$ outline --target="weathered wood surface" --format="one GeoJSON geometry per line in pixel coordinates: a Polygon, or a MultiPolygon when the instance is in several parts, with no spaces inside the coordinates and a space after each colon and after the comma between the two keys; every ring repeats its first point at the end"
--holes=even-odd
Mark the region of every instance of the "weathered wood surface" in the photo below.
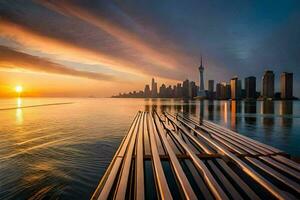
{"type": "Polygon", "coordinates": [[[148,199],[152,198],[163,199],[298,199],[300,195],[300,165],[288,158],[288,154],[280,150],[249,138],[209,121],[196,119],[197,118],[181,113],[174,114],[166,113],[158,113],[154,112],[138,112],[127,134],[123,140],[111,163],[94,193],[91,199],[148,199]],[[151,163],[151,167],[146,167],[146,162],[151,163]]]}

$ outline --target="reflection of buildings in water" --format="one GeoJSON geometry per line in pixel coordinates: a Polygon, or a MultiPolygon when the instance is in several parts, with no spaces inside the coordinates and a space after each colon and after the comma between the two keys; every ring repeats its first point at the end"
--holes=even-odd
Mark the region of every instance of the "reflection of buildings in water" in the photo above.
{"type": "Polygon", "coordinates": [[[245,101],[244,104],[245,120],[246,123],[251,124],[255,124],[256,122],[256,115],[255,115],[257,112],[257,102],[255,101],[245,101]],[[253,116],[250,116],[246,114],[253,114],[253,116]]]}
{"type": "Polygon", "coordinates": [[[223,113],[221,116],[223,116],[224,121],[227,125],[228,119],[228,101],[224,101],[226,102],[223,102],[222,106],[223,104],[222,108],[223,107],[222,109],[223,113]]]}
{"type": "Polygon", "coordinates": [[[170,99],[160,99],[159,105],[161,113],[162,112],[166,112],[166,111],[168,112],[172,112],[172,108],[170,99]]]}
{"type": "Polygon", "coordinates": [[[148,104],[143,105],[146,107],[144,109],[146,112],[150,112],[150,105],[148,104]]]}
{"type": "Polygon", "coordinates": [[[202,124],[202,122],[204,115],[204,100],[200,100],[199,103],[199,123],[202,124]]]}
{"type": "Polygon", "coordinates": [[[266,126],[273,126],[274,122],[274,102],[272,101],[270,101],[266,100],[268,101],[263,101],[262,104],[263,104],[262,109],[263,113],[261,114],[264,114],[263,119],[263,124],[266,126]]]}
{"type": "Polygon", "coordinates": [[[225,101],[215,101],[216,105],[214,105],[214,109],[216,110],[216,113],[220,114],[220,118],[226,123],[228,122],[228,115],[227,117],[228,111],[228,102],[227,100],[225,101]]]}
{"type": "Polygon", "coordinates": [[[207,106],[208,110],[208,120],[214,120],[214,101],[208,101],[208,108],[207,106]]]}
{"type": "Polygon", "coordinates": [[[184,101],[183,99],[183,107],[182,105],[183,109],[183,113],[189,113],[189,101],[185,99],[184,101]]]}
{"type": "Polygon", "coordinates": [[[182,107],[181,102],[174,102],[173,109],[174,107],[175,112],[177,112],[177,113],[182,111],[182,107]]]}
{"type": "Polygon", "coordinates": [[[190,102],[190,114],[195,115],[196,115],[196,107],[195,102],[190,102]]]}
{"type": "Polygon", "coordinates": [[[240,120],[237,116],[238,115],[236,114],[241,112],[241,101],[238,101],[232,100],[230,104],[230,110],[231,108],[230,112],[231,118],[230,117],[231,121],[231,128],[235,129],[238,127],[235,127],[239,124],[240,120]]]}
{"type": "Polygon", "coordinates": [[[293,122],[293,101],[280,101],[279,107],[279,111],[281,116],[281,125],[285,127],[291,127],[293,122]]]}

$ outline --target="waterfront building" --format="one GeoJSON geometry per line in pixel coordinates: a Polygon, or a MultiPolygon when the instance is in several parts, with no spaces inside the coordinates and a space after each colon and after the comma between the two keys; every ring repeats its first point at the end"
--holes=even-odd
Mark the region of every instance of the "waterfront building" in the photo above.
{"type": "Polygon", "coordinates": [[[202,55],[201,57],[201,61],[200,65],[198,69],[199,69],[199,89],[198,94],[197,96],[201,98],[205,98],[206,96],[206,94],[204,88],[204,76],[203,78],[204,74],[203,76],[204,72],[204,67],[202,61],[202,55]]]}
{"type": "Polygon", "coordinates": [[[226,88],[227,90],[226,85],[227,85],[226,82],[221,82],[223,83],[217,83],[216,88],[216,99],[223,100],[227,99],[227,93],[226,88]]]}
{"type": "Polygon", "coordinates": [[[155,78],[152,78],[151,89],[151,97],[156,98],[158,95],[157,88],[157,84],[154,79],[155,78]]]}
{"type": "Polygon", "coordinates": [[[192,98],[196,97],[197,95],[197,90],[196,83],[193,81],[192,80],[189,84],[189,97],[192,98]]]}
{"type": "Polygon", "coordinates": [[[235,77],[230,80],[231,92],[231,98],[232,100],[236,100],[241,99],[241,80],[238,80],[238,77],[235,77]]]}
{"type": "Polygon", "coordinates": [[[186,81],[183,81],[182,93],[184,98],[189,98],[189,80],[184,80],[186,81]]]}
{"type": "Polygon", "coordinates": [[[159,97],[164,98],[166,97],[166,85],[164,84],[162,84],[159,90],[159,97]]]}
{"type": "Polygon", "coordinates": [[[293,73],[283,72],[280,77],[280,81],[281,95],[281,99],[292,99],[293,97],[293,73]]]}
{"type": "Polygon", "coordinates": [[[181,84],[182,83],[178,83],[176,88],[176,92],[174,93],[176,93],[176,97],[182,97],[183,96],[182,89],[183,91],[181,84]]]}
{"type": "Polygon", "coordinates": [[[214,80],[208,80],[208,97],[209,99],[213,99],[214,89],[214,80]]]}
{"type": "Polygon", "coordinates": [[[151,94],[149,85],[147,85],[149,84],[145,85],[144,94],[146,98],[152,97],[151,96],[151,94]]]}
{"type": "Polygon", "coordinates": [[[248,77],[246,77],[245,80],[245,97],[248,99],[255,99],[256,97],[256,77],[252,76],[248,77]]]}
{"type": "Polygon", "coordinates": [[[262,78],[262,97],[265,98],[273,98],[274,96],[274,75],[273,71],[267,70],[264,74],[262,78]]]}
{"type": "Polygon", "coordinates": [[[227,83],[226,84],[226,94],[225,99],[230,99],[231,97],[231,85],[227,83]]]}

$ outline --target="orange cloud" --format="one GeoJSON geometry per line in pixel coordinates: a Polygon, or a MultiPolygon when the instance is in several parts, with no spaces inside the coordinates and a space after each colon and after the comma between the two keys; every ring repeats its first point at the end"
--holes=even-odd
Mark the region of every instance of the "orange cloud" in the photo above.
{"type": "MultiPolygon", "coordinates": [[[[128,29],[123,28],[117,24],[111,22],[103,17],[96,15],[91,12],[73,4],[69,2],[65,1],[59,1],[53,2],[45,1],[41,0],[40,3],[48,8],[65,15],[76,17],[108,33],[131,48],[134,48],[137,52],[141,53],[140,56],[145,57],[148,61],[153,63],[163,68],[168,68],[173,69],[184,65],[187,61],[186,55],[181,52],[176,52],[174,49],[174,44],[167,43],[166,41],[162,41],[157,38],[154,46],[152,42],[148,42],[145,40],[146,34],[142,38],[138,35],[128,29]]],[[[153,37],[153,33],[151,36],[153,37]]]]}
{"type": "Polygon", "coordinates": [[[0,46],[0,68],[12,68],[23,69],[33,71],[43,72],[50,73],[67,75],[74,76],[82,77],[91,79],[100,80],[106,80],[110,81],[113,80],[113,77],[109,75],[103,74],[84,71],[75,70],[56,63],[54,63],[46,59],[39,57],[34,56],[20,52],[14,50],[10,48],[4,46],[0,46]]]}
{"type": "Polygon", "coordinates": [[[56,57],[61,60],[76,61],[80,63],[91,64],[99,64],[110,68],[114,70],[138,75],[142,73],[136,65],[126,60],[117,58],[111,55],[96,51],[63,41],[62,39],[54,38],[42,35],[21,25],[2,19],[0,19],[0,36],[12,39],[22,44],[23,46],[49,54],[51,54],[54,58],[56,57]]]}

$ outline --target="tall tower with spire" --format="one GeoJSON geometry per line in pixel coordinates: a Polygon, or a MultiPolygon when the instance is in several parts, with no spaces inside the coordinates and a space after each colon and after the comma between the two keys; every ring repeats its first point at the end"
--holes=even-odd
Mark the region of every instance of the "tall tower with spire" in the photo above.
{"type": "Polygon", "coordinates": [[[203,76],[204,70],[204,68],[202,60],[202,55],[201,57],[201,63],[198,69],[199,69],[199,88],[198,95],[196,95],[200,98],[205,98],[206,96],[206,94],[204,88],[204,76],[203,78],[204,74],[203,76]]]}

